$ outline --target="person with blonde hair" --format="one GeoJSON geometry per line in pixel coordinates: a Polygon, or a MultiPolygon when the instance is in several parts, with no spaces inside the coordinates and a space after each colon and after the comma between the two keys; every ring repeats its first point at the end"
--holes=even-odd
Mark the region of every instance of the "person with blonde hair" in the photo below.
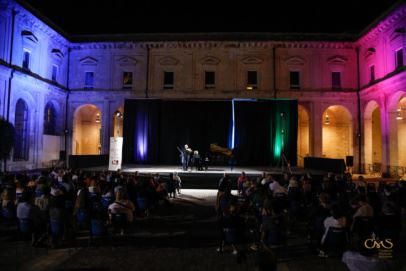
{"type": "Polygon", "coordinates": [[[125,197],[125,194],[120,190],[116,192],[115,197],[115,202],[109,205],[108,209],[110,217],[110,220],[112,214],[124,213],[126,216],[128,222],[132,222],[134,219],[134,215],[135,207],[133,203],[125,197]]]}

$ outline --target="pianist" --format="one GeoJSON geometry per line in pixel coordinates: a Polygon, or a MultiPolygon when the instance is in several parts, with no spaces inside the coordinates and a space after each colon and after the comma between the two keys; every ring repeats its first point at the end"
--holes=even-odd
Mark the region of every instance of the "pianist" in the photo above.
{"type": "Polygon", "coordinates": [[[201,171],[202,169],[202,164],[200,155],[198,151],[196,149],[193,153],[192,159],[192,163],[191,167],[195,166],[196,170],[201,171]]]}

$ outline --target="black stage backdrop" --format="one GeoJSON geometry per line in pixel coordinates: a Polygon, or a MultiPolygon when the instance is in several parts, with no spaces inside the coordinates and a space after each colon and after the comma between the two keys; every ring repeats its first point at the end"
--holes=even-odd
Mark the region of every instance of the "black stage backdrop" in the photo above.
{"type": "Polygon", "coordinates": [[[235,146],[236,160],[239,165],[269,165],[271,160],[270,145],[271,134],[270,131],[270,120],[272,112],[272,102],[244,101],[234,101],[235,127],[235,146]]]}
{"type": "MultiPolygon", "coordinates": [[[[216,143],[223,147],[231,146],[231,133],[233,125],[232,114],[233,103],[229,101],[170,101],[143,99],[137,100],[126,100],[124,116],[124,135],[123,158],[124,163],[165,164],[180,164],[179,153],[175,146],[180,147],[187,143],[192,149],[197,149],[203,155],[207,152],[211,143],[216,143]]],[[[280,165],[280,154],[283,148],[290,165],[296,165],[297,139],[297,100],[262,100],[260,101],[234,101],[235,150],[237,165],[280,165]]]]}
{"type": "Polygon", "coordinates": [[[281,165],[281,152],[284,152],[289,163],[293,166],[297,166],[297,152],[298,106],[297,100],[280,99],[278,100],[272,100],[272,110],[270,122],[271,128],[271,165],[281,165]]]}
{"type": "Polygon", "coordinates": [[[180,164],[180,159],[179,152],[176,147],[181,147],[186,143],[194,150],[198,150],[202,156],[209,150],[210,143],[215,143],[227,148],[228,142],[229,129],[231,120],[231,101],[171,101],[149,100],[126,100],[125,104],[124,123],[124,133],[123,162],[128,163],[163,164],[180,164]]]}
{"type": "Polygon", "coordinates": [[[231,116],[231,103],[226,101],[162,101],[161,106],[160,157],[160,163],[165,164],[176,164],[180,163],[179,152],[176,148],[176,146],[182,147],[185,143],[194,150],[198,150],[202,156],[209,151],[209,147],[211,143],[216,143],[226,148],[228,144],[228,139],[231,116]]]}
{"type": "Polygon", "coordinates": [[[123,161],[127,163],[159,163],[160,114],[160,100],[141,99],[139,100],[126,100],[124,110],[124,120],[123,135],[124,139],[123,146],[123,161]]]}

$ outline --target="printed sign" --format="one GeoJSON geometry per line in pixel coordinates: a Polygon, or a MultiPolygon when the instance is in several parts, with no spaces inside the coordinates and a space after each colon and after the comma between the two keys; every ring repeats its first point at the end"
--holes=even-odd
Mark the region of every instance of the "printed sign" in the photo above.
{"type": "Polygon", "coordinates": [[[122,159],[122,157],[123,137],[111,137],[110,140],[110,144],[109,161],[109,165],[108,170],[113,171],[117,171],[115,170],[121,169],[122,159]]]}

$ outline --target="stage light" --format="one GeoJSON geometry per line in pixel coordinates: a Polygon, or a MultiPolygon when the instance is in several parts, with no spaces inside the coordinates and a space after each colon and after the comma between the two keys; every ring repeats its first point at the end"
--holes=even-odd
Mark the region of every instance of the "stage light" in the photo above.
{"type": "Polygon", "coordinates": [[[118,118],[123,118],[123,113],[118,110],[114,112],[114,116],[118,118]]]}
{"type": "Polygon", "coordinates": [[[401,112],[401,108],[398,108],[397,110],[397,114],[396,119],[399,120],[403,120],[403,118],[401,112]]]}
{"type": "Polygon", "coordinates": [[[324,123],[327,125],[331,124],[330,123],[330,120],[327,112],[326,114],[324,123]]]}
{"type": "Polygon", "coordinates": [[[247,87],[246,85],[246,90],[253,90],[254,89],[253,86],[249,85],[247,87]]]}

